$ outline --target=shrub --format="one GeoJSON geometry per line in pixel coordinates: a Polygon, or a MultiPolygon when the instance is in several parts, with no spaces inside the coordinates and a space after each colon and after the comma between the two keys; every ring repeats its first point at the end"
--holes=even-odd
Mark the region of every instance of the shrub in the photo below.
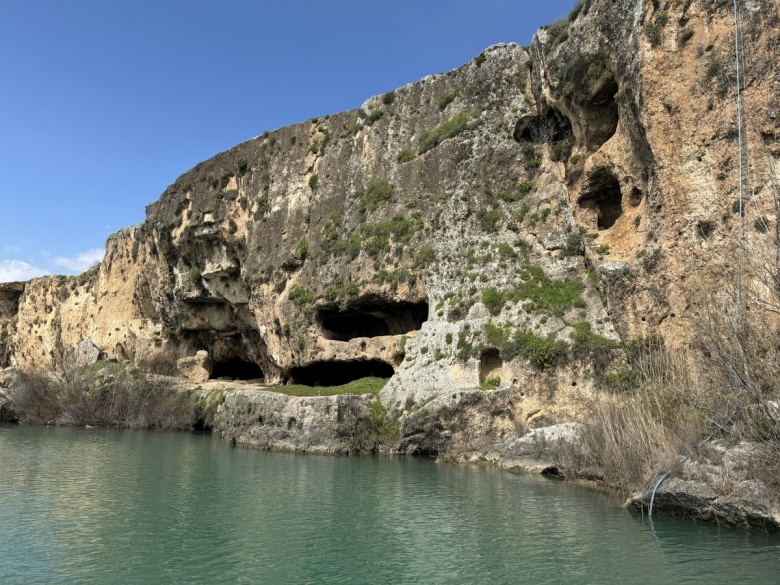
{"type": "Polygon", "coordinates": [[[99,376],[95,367],[68,370],[58,379],[48,375],[33,373],[21,373],[18,382],[9,392],[17,414],[22,421],[35,424],[50,423],[72,426],[115,426],[126,428],[173,430],[191,429],[195,422],[195,401],[190,393],[177,391],[169,382],[148,378],[117,367],[107,376],[99,376]]]}
{"type": "Polygon", "coordinates": [[[719,76],[724,69],[723,64],[717,57],[714,57],[709,63],[705,72],[705,81],[710,81],[719,76]]]}
{"type": "Polygon", "coordinates": [[[753,225],[756,230],[761,233],[768,233],[770,225],[769,220],[766,216],[761,216],[757,219],[756,219],[753,225]]]}
{"type": "Polygon", "coordinates": [[[646,23],[644,30],[649,42],[652,46],[656,46],[660,44],[662,37],[662,31],[664,27],[668,22],[668,12],[660,12],[652,22],[646,23]]]}
{"type": "Polygon", "coordinates": [[[300,308],[313,302],[317,299],[311,292],[297,284],[292,286],[288,296],[289,300],[297,307],[300,308]]]}
{"type": "Polygon", "coordinates": [[[525,282],[518,288],[517,295],[519,299],[532,301],[537,308],[548,311],[557,316],[561,317],[573,306],[578,306],[584,304],[581,294],[584,289],[584,285],[581,279],[558,281],[551,280],[540,267],[529,265],[524,272],[525,282]]]}
{"type": "Polygon", "coordinates": [[[548,42],[549,46],[554,47],[562,43],[568,39],[568,35],[569,21],[566,19],[561,19],[552,24],[548,25],[546,28],[548,35],[548,42]]]}
{"type": "Polygon", "coordinates": [[[561,251],[561,257],[567,257],[582,255],[584,247],[581,234],[577,231],[573,231],[566,234],[565,243],[561,251]]]}
{"type": "Polygon", "coordinates": [[[293,254],[294,258],[302,262],[307,258],[309,250],[309,246],[307,240],[303,238],[299,240],[294,249],[293,254]]]}
{"type": "Polygon", "coordinates": [[[494,287],[488,287],[482,291],[481,300],[488,310],[493,315],[498,315],[506,302],[506,298],[505,294],[494,287]]]}
{"type": "Polygon", "coordinates": [[[497,388],[500,386],[500,376],[488,376],[480,385],[480,390],[489,390],[497,388]]]}
{"type": "Polygon", "coordinates": [[[435,147],[442,142],[474,127],[477,121],[469,112],[460,112],[452,118],[431,130],[423,133],[418,146],[418,154],[423,154],[435,147]]]}
{"type": "Polygon", "coordinates": [[[574,330],[571,337],[572,341],[572,352],[575,358],[588,363],[596,370],[603,369],[612,360],[613,350],[618,349],[619,345],[617,342],[598,334],[594,333],[590,323],[586,322],[580,322],[573,325],[574,330]]]}
{"type": "Polygon", "coordinates": [[[382,98],[382,100],[383,104],[388,105],[392,104],[394,102],[395,98],[395,94],[394,90],[389,92],[385,93],[382,98]]]}
{"type": "Polygon", "coordinates": [[[457,350],[457,356],[459,360],[463,361],[467,361],[473,354],[473,344],[469,341],[467,333],[464,331],[459,332],[458,341],[456,346],[457,350]]]}
{"type": "Polygon", "coordinates": [[[189,272],[189,278],[193,285],[200,285],[202,278],[202,271],[196,267],[192,267],[189,272]]]}
{"type": "Polygon", "coordinates": [[[416,158],[416,154],[412,150],[408,149],[404,149],[398,152],[396,157],[396,161],[401,164],[412,161],[416,158]]]}
{"type": "Polygon", "coordinates": [[[528,330],[516,331],[512,338],[504,345],[504,359],[510,360],[519,355],[530,362],[533,366],[540,370],[544,370],[555,366],[566,353],[568,347],[565,341],[556,339],[555,333],[551,333],[545,337],[541,337],[528,330]]]}
{"type": "Polygon", "coordinates": [[[487,59],[483,51],[482,53],[481,53],[475,57],[474,61],[477,67],[481,67],[481,66],[486,60],[487,59]]]}
{"type": "Polygon", "coordinates": [[[313,190],[317,189],[318,181],[318,174],[314,173],[316,174],[311,175],[308,182],[309,187],[313,190]]]}
{"type": "Polygon", "coordinates": [[[419,267],[426,267],[436,261],[437,256],[435,250],[430,246],[425,246],[421,248],[415,256],[415,265],[419,267]]]}
{"type": "Polygon", "coordinates": [[[480,209],[477,215],[481,229],[487,233],[495,233],[498,229],[499,222],[503,219],[503,215],[498,210],[490,209],[480,209]]]}
{"type": "Polygon", "coordinates": [[[505,344],[509,337],[509,330],[496,325],[491,321],[485,325],[485,334],[488,345],[500,348],[505,344]]]}
{"type": "Polygon", "coordinates": [[[457,91],[452,90],[448,90],[443,93],[439,98],[438,103],[439,110],[442,111],[447,108],[447,107],[457,96],[457,91]]]}
{"type": "Polygon", "coordinates": [[[357,195],[360,202],[362,212],[370,212],[376,210],[381,204],[390,200],[393,196],[394,192],[394,188],[387,179],[377,179],[371,181],[365,189],[360,191],[357,195]]]}

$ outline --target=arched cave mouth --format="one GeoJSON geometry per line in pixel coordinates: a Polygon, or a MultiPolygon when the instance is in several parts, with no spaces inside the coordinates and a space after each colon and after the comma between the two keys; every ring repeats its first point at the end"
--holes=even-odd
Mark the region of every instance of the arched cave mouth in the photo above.
{"type": "Polygon", "coordinates": [[[427,319],[429,307],[427,301],[415,302],[394,302],[373,298],[355,302],[342,309],[338,307],[320,307],[317,312],[317,318],[324,336],[329,339],[340,341],[347,341],[357,338],[366,338],[390,335],[400,335],[419,330],[427,319]]]}
{"type": "Polygon", "coordinates": [[[603,230],[611,228],[621,216],[623,212],[622,205],[622,195],[619,182],[612,172],[605,168],[599,168],[592,172],[586,180],[579,202],[579,207],[595,211],[597,228],[603,230]]]}
{"type": "Polygon", "coordinates": [[[235,380],[256,380],[265,378],[264,373],[260,367],[253,362],[236,357],[220,360],[214,359],[212,371],[210,379],[228,378],[235,380]]]}
{"type": "Polygon", "coordinates": [[[502,375],[503,361],[500,356],[499,350],[495,348],[488,348],[481,353],[480,360],[479,380],[481,385],[492,379],[498,379],[500,381],[502,375]]]}
{"type": "Polygon", "coordinates": [[[573,143],[573,136],[572,125],[568,118],[554,108],[549,108],[546,113],[536,116],[529,116],[522,118],[517,122],[513,135],[516,142],[521,143],[529,142],[537,144],[546,144],[550,146],[551,157],[553,161],[567,160],[571,154],[573,143]]]}
{"type": "Polygon", "coordinates": [[[369,360],[319,361],[303,366],[294,367],[289,372],[289,380],[294,384],[299,384],[311,386],[339,386],[366,377],[390,378],[394,373],[393,367],[384,361],[376,359],[369,360]]]}

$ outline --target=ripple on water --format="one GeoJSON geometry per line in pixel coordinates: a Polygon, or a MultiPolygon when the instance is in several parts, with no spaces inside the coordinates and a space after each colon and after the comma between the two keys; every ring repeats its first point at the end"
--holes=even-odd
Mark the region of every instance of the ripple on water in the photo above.
{"type": "Polygon", "coordinates": [[[204,435],[126,431],[2,426],[0,433],[0,515],[0,583],[433,583],[780,583],[780,538],[659,517],[654,524],[621,508],[615,499],[598,492],[532,476],[519,476],[486,469],[439,464],[406,458],[319,457],[240,450],[204,435]]]}

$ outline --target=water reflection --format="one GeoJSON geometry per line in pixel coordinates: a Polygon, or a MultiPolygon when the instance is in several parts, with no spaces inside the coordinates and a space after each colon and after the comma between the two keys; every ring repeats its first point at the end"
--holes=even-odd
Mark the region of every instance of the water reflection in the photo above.
{"type": "Polygon", "coordinates": [[[660,517],[650,526],[646,518],[625,511],[612,496],[533,476],[518,476],[492,470],[389,457],[340,458],[268,453],[237,449],[202,434],[20,427],[0,427],[0,514],[5,528],[0,533],[0,583],[148,583],[557,583],[780,582],[780,536],[752,534],[660,517]]]}

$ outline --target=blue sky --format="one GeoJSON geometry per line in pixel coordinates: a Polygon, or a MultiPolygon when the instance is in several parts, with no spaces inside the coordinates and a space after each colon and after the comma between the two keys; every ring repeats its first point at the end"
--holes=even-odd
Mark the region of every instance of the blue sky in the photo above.
{"type": "Polygon", "coordinates": [[[497,0],[395,0],[391,2],[218,0],[0,0],[0,281],[23,280],[45,273],[76,274],[100,259],[107,235],[144,220],[144,210],[176,177],[199,162],[267,130],[357,107],[367,98],[435,73],[448,71],[470,60],[487,46],[501,42],[528,44],[537,28],[567,15],[575,0],[519,1],[497,0]]]}

